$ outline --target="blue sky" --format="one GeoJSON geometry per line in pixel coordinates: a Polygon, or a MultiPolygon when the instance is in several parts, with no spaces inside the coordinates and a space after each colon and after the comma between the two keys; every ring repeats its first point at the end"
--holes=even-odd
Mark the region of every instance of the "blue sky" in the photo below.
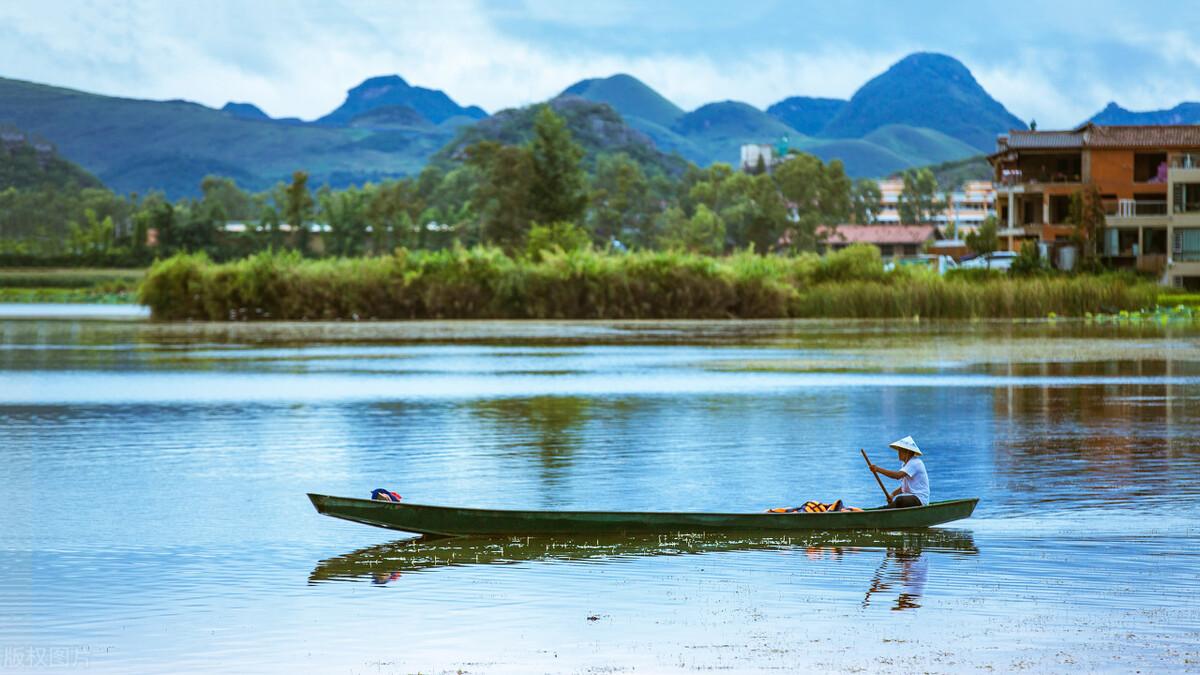
{"type": "Polygon", "coordinates": [[[792,95],[849,97],[857,87],[912,51],[938,51],[960,58],[993,96],[1024,120],[1037,119],[1042,128],[1074,125],[1113,100],[1132,109],[1168,108],[1184,100],[1200,100],[1200,2],[958,2],[664,2],[532,0],[487,3],[451,0],[400,3],[357,0],[182,3],[158,0],[6,0],[0,4],[0,75],[121,96],[158,99],[183,98],[218,107],[228,100],[253,102],[274,116],[316,117],[338,106],[348,89],[368,76],[398,73],[414,84],[443,89],[461,104],[478,104],[490,111],[546,99],[581,78],[631,72],[688,110],[713,100],[740,99],[761,107],[792,95]]]}

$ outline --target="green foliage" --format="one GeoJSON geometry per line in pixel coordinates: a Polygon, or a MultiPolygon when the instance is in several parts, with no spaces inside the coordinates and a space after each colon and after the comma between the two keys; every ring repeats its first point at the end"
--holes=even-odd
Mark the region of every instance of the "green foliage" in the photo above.
{"type": "Polygon", "coordinates": [[[877,250],[855,246],[831,255],[763,256],[743,251],[722,259],[679,251],[640,251],[619,255],[590,248],[542,249],[537,257],[511,258],[496,248],[455,248],[432,251],[397,250],[396,255],[367,258],[302,259],[297,252],[263,253],[230,263],[215,264],[202,254],[181,254],[154,264],[139,289],[139,300],[150,307],[155,319],[248,320],[260,319],[567,318],[782,318],[786,317],[933,318],[1080,316],[1105,311],[1154,307],[1160,290],[1152,284],[1116,275],[1092,276],[985,277],[978,281],[909,272],[883,274],[877,250]]]}
{"type": "Polygon", "coordinates": [[[697,206],[694,214],[690,218],[678,207],[673,207],[662,214],[657,244],[664,249],[711,255],[718,255],[724,250],[726,231],[725,224],[719,216],[702,203],[697,206]]]}
{"type": "Polygon", "coordinates": [[[945,204],[937,201],[938,184],[932,172],[927,168],[906,171],[902,174],[903,188],[899,198],[898,208],[901,224],[921,224],[933,222],[934,218],[945,209],[945,204]]]}
{"type": "Polygon", "coordinates": [[[1086,271],[1098,271],[1101,267],[1099,256],[1099,243],[1106,224],[1106,213],[1097,185],[1090,183],[1071,195],[1067,222],[1073,226],[1072,240],[1078,248],[1080,269],[1086,271]]]}
{"type": "Polygon", "coordinates": [[[470,147],[466,150],[468,165],[476,170],[477,179],[470,198],[480,219],[481,241],[500,246],[510,253],[523,248],[527,229],[534,217],[531,199],[533,176],[533,157],[525,147],[503,145],[485,140],[470,147]]]}
{"type": "Polygon", "coordinates": [[[529,231],[526,253],[531,258],[539,260],[543,253],[553,251],[574,251],[584,249],[591,245],[591,236],[583,229],[573,223],[564,221],[547,225],[535,224],[529,231]]]}
{"type": "Polygon", "coordinates": [[[850,198],[853,222],[859,224],[871,224],[875,222],[878,215],[882,209],[882,194],[877,181],[869,179],[858,179],[853,185],[850,198]]]}
{"type": "Polygon", "coordinates": [[[290,227],[298,249],[304,254],[308,252],[311,233],[309,226],[313,216],[314,200],[308,188],[308,174],[303,171],[294,171],[292,178],[292,183],[286,187],[283,209],[283,215],[290,227]]]}
{"type": "Polygon", "coordinates": [[[528,146],[531,172],[529,191],[529,208],[534,221],[546,223],[565,221],[579,221],[588,202],[585,184],[586,176],[580,164],[584,151],[573,139],[564,119],[546,104],[537,114],[534,124],[534,136],[528,146]]]}
{"type": "Polygon", "coordinates": [[[1018,276],[1031,276],[1049,272],[1051,268],[1048,262],[1041,257],[1037,242],[1027,240],[1023,242],[1018,257],[1012,262],[1011,273],[1018,276]]]}
{"type": "Polygon", "coordinates": [[[965,243],[970,250],[979,255],[987,255],[999,249],[999,240],[997,234],[997,220],[995,216],[988,216],[980,225],[976,231],[967,233],[965,243]]]}
{"type": "Polygon", "coordinates": [[[604,245],[613,240],[626,241],[643,241],[653,214],[649,182],[640,166],[624,153],[602,155],[598,160],[591,190],[591,217],[589,223],[596,241],[604,245]]]}

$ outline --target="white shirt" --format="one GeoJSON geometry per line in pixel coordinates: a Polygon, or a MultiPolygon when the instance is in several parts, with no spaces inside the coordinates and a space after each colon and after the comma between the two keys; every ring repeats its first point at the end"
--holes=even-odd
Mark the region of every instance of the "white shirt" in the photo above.
{"type": "Polygon", "coordinates": [[[902,494],[912,494],[918,497],[923,505],[928,505],[930,498],[930,485],[924,464],[919,457],[913,456],[899,470],[907,476],[900,480],[902,494]]]}

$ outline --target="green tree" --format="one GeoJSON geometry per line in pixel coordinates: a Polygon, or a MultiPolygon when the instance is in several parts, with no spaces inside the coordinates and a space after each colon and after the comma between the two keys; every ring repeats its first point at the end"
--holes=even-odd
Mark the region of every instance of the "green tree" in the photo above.
{"type": "Polygon", "coordinates": [[[997,234],[997,220],[995,216],[988,216],[974,232],[969,232],[965,238],[965,244],[972,251],[978,255],[985,256],[999,249],[999,240],[997,234]]]}
{"type": "MultiPolygon", "coordinates": [[[[466,148],[467,163],[476,169],[477,180],[472,191],[471,201],[479,217],[482,241],[500,246],[511,254],[523,249],[528,228],[535,218],[532,204],[533,158],[531,152],[523,147],[503,145],[490,141],[482,141],[466,148]]],[[[539,222],[557,222],[570,219],[553,219],[539,222]]]]}
{"type": "Polygon", "coordinates": [[[661,248],[686,251],[711,255],[718,255],[723,251],[726,233],[725,225],[721,218],[704,204],[699,204],[691,219],[678,207],[672,207],[662,214],[658,244],[661,248]]]}
{"type": "Polygon", "coordinates": [[[528,145],[531,173],[529,188],[529,206],[532,219],[543,224],[563,221],[578,222],[587,206],[586,175],[579,164],[585,152],[573,139],[564,119],[548,105],[543,105],[535,117],[533,138],[528,145]]]}
{"type": "Polygon", "coordinates": [[[882,195],[878,182],[872,179],[862,178],[854,182],[851,196],[853,219],[856,224],[870,224],[875,222],[882,208],[882,195]]]}
{"type": "Polygon", "coordinates": [[[1081,269],[1088,271],[1100,269],[1099,252],[1099,242],[1106,225],[1106,213],[1100,193],[1095,184],[1089,183],[1073,194],[1069,206],[1068,221],[1073,227],[1072,239],[1078,248],[1081,269]]]}
{"type": "Polygon", "coordinates": [[[560,222],[546,225],[536,224],[531,227],[527,239],[526,253],[530,258],[539,259],[544,252],[555,250],[570,251],[585,249],[591,244],[591,237],[586,230],[571,222],[560,222]]]}
{"type": "Polygon", "coordinates": [[[903,172],[903,188],[899,198],[898,208],[901,224],[922,224],[934,222],[935,217],[944,211],[945,205],[937,199],[938,186],[936,178],[928,168],[917,169],[903,172]]]}
{"type": "Polygon", "coordinates": [[[339,256],[352,256],[362,252],[367,232],[367,205],[369,192],[352,187],[346,190],[337,192],[326,189],[321,190],[318,196],[322,217],[329,227],[329,231],[326,252],[339,256]]]}
{"type": "Polygon", "coordinates": [[[624,153],[601,155],[598,159],[591,192],[591,216],[590,223],[594,238],[598,243],[605,244],[615,239],[624,240],[628,231],[636,240],[645,228],[650,215],[650,185],[640,166],[624,153]]]}
{"type": "Polygon", "coordinates": [[[293,175],[291,184],[285,188],[283,214],[294,235],[294,245],[300,250],[302,255],[307,255],[310,244],[310,231],[309,224],[312,219],[315,202],[308,188],[308,174],[303,171],[295,171],[293,175]]]}

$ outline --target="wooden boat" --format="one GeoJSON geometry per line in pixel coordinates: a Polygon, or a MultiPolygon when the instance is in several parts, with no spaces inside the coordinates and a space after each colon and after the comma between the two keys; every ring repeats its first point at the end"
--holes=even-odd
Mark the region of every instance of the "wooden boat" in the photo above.
{"type": "Polygon", "coordinates": [[[619,535],[672,532],[755,532],[765,534],[822,530],[888,530],[924,528],[970,517],[978,498],[934,502],[925,506],[889,509],[881,507],[854,512],[775,514],[763,513],[704,513],[505,510],[449,507],[310,494],[309,498],[320,514],[390,529],[435,536],[558,535],[619,535]]]}
{"type": "Polygon", "coordinates": [[[554,536],[540,537],[514,536],[437,538],[416,537],[368,547],[319,561],[309,577],[309,583],[367,580],[377,584],[390,583],[404,574],[464,566],[508,565],[537,561],[590,561],[640,557],[695,555],[739,551],[828,551],[839,556],[868,551],[886,550],[912,555],[931,553],[973,555],[978,553],[971,531],[949,528],[897,531],[868,530],[831,532],[813,531],[767,535],[744,534],[676,533],[645,535],[554,536]]]}

